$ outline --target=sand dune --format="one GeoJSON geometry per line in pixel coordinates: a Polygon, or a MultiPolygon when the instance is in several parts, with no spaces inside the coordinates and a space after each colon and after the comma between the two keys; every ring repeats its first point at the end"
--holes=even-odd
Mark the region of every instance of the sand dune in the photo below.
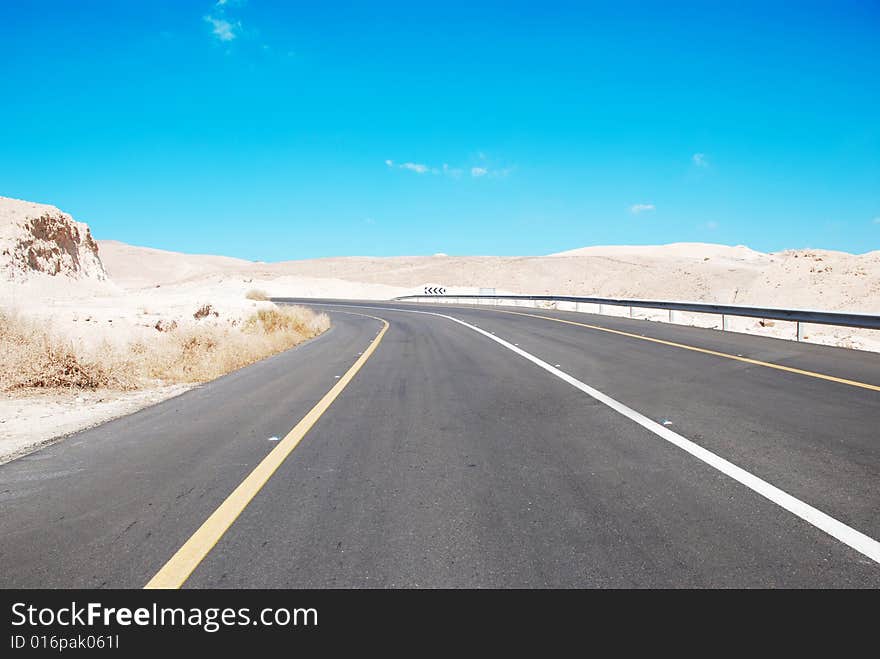
{"type": "Polygon", "coordinates": [[[247,268],[252,262],[231,257],[193,254],[187,254],[144,247],[137,247],[113,240],[98,240],[101,260],[107,273],[114,282],[125,288],[136,288],[182,282],[223,271],[232,271],[247,268]]]}
{"type": "Polygon", "coordinates": [[[549,256],[564,256],[629,257],[637,256],[651,258],[660,256],[696,259],[712,258],[727,259],[734,261],[755,260],[761,260],[767,255],[742,245],[734,246],[706,243],[674,243],[660,246],[648,245],[628,245],[592,246],[574,249],[553,254],[549,256]]]}
{"type": "MultiPolygon", "coordinates": [[[[591,246],[546,256],[517,257],[465,256],[337,257],[273,263],[260,263],[217,257],[169,253],[107,241],[98,241],[113,281],[147,287],[181,276],[159,296],[178,292],[185,297],[199,291],[202,296],[236,300],[249,287],[259,288],[274,296],[382,299],[421,292],[426,285],[444,285],[451,294],[475,293],[482,287],[508,293],[577,295],[707,302],[763,306],[880,313],[880,251],[859,255],[827,250],[799,249],[766,254],[746,247],[699,243],[678,243],[656,246],[591,246]]],[[[807,334],[810,341],[870,350],[880,350],[878,332],[811,325],[807,334]]],[[[758,319],[738,319],[733,324],[737,330],[790,338],[794,330],[786,323],[761,324],[758,319]]],[[[717,318],[681,316],[698,324],[715,325],[717,318]]]]}
{"type": "Polygon", "coordinates": [[[101,253],[113,281],[153,285],[172,277],[161,273],[184,273],[181,279],[192,286],[199,281],[230,284],[234,280],[261,285],[278,295],[302,296],[385,297],[417,292],[427,285],[443,285],[454,292],[466,292],[483,287],[514,293],[614,296],[875,312],[880,312],[880,251],[857,255],[825,250],[803,249],[767,254],[744,247],[697,243],[681,243],[659,246],[593,246],[543,257],[437,256],[323,258],[266,264],[216,257],[175,254],[99,240],[101,253]]]}

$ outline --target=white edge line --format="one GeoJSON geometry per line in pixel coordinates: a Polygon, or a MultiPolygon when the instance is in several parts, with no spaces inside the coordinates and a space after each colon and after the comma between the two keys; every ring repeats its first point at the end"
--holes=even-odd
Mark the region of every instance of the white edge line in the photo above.
{"type": "Polygon", "coordinates": [[[457,318],[439,313],[414,310],[354,305],[336,305],[315,303],[316,306],[343,306],[406,313],[417,313],[445,318],[468,328],[494,341],[531,362],[674,445],[707,464],[874,561],[880,564],[880,542],[847,525],[697,444],[592,387],[571,376],[507,341],[457,318]]]}

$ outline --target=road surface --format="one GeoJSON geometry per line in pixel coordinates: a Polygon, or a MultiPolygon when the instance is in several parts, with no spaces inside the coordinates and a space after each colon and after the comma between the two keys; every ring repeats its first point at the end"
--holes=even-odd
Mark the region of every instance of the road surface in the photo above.
{"type": "Polygon", "coordinates": [[[323,587],[880,587],[880,481],[880,355],[696,328],[579,313],[407,303],[319,301],[334,323],[322,337],[152,407],[84,432],[0,467],[0,587],[20,587],[323,587]]]}

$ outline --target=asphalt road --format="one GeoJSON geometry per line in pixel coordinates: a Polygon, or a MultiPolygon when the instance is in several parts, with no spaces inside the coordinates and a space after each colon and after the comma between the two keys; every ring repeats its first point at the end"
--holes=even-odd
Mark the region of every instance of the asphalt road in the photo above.
{"type": "Polygon", "coordinates": [[[334,327],[320,338],[147,409],[79,434],[0,467],[0,587],[144,587],[274,448],[327,393],[371,345],[387,320],[389,328],[363,366],[200,561],[183,587],[879,587],[880,565],[866,554],[611,407],[550,371],[587,385],[870,539],[880,539],[880,390],[815,377],[812,373],[880,386],[880,355],[695,328],[586,314],[423,305],[392,303],[325,301],[334,327]],[[809,372],[800,373],[643,339],[639,335],[809,372]],[[604,327],[626,335],[558,322],[549,317],[604,327]],[[457,318],[487,334],[440,316],[412,311],[430,311],[457,318]],[[531,361],[489,335],[533,356],[531,361]]]}

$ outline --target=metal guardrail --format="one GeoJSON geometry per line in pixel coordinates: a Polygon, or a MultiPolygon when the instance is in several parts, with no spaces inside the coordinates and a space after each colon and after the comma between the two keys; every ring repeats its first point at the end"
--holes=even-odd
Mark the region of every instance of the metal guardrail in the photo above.
{"type": "Polygon", "coordinates": [[[880,329],[880,315],[845,312],[836,312],[751,306],[653,300],[570,296],[524,295],[449,295],[411,295],[394,298],[395,300],[442,299],[471,300],[521,300],[539,302],[566,302],[599,305],[599,314],[603,305],[620,306],[632,308],[641,308],[713,314],[722,316],[722,327],[727,330],[725,316],[736,316],[785,321],[798,322],[797,335],[798,340],[802,339],[800,323],[819,324],[870,329],[880,329]]]}

